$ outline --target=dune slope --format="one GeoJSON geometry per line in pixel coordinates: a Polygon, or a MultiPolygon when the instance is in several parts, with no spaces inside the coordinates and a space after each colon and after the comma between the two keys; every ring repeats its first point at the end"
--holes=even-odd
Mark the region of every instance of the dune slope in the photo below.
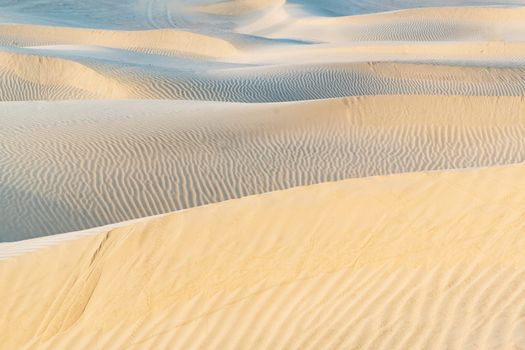
{"type": "Polygon", "coordinates": [[[525,104],[522,97],[378,96],[280,104],[227,104],[162,101],[107,101],[47,103],[5,103],[0,118],[0,146],[4,151],[0,155],[0,221],[0,236],[4,242],[89,228],[254,194],[346,178],[414,171],[489,166],[525,161],[525,104]]]}
{"type": "MultiPolygon", "coordinates": [[[[237,102],[282,102],[354,96],[411,94],[498,96],[521,96],[525,94],[524,62],[525,7],[453,7],[414,9],[357,16],[330,16],[308,11],[309,5],[272,0],[251,0],[210,2],[176,2],[172,4],[158,0],[136,3],[137,12],[145,6],[151,10],[151,21],[163,21],[167,24],[132,29],[125,27],[118,30],[104,26],[55,26],[32,19],[27,23],[6,23],[0,19],[0,52],[1,58],[0,83],[6,88],[0,89],[0,101],[66,100],[77,99],[174,99],[237,102]],[[97,79],[87,78],[89,87],[72,84],[86,80],[86,71],[97,75],[97,79]],[[22,66],[24,72],[38,72],[29,77],[19,72],[22,66]],[[160,17],[153,14],[159,6],[160,17]],[[70,78],[78,70],[78,79],[70,78]],[[51,86],[48,77],[55,77],[51,86]]],[[[108,5],[100,3],[101,10],[108,5]]]]}
{"type": "Polygon", "coordinates": [[[428,349],[525,349],[525,0],[0,0],[0,349],[428,349]]]}
{"type": "Polygon", "coordinates": [[[233,45],[225,40],[188,31],[169,29],[141,31],[120,31],[34,25],[15,25],[0,25],[0,42],[7,45],[20,47],[54,45],[59,44],[100,46],[148,52],[169,53],[177,53],[196,56],[223,57],[234,55],[237,51],[233,45]]]}
{"type": "MultiPolygon", "coordinates": [[[[257,66],[207,67],[205,62],[195,68],[182,61],[180,67],[152,67],[140,56],[134,56],[142,62],[123,66],[113,50],[110,61],[104,58],[105,51],[101,51],[102,57],[92,58],[83,51],[73,58],[63,53],[66,48],[60,47],[61,55],[55,56],[33,50],[28,50],[0,53],[0,63],[6,63],[0,69],[0,82],[4,87],[0,92],[0,101],[69,100],[113,99],[162,99],[257,103],[301,101],[353,96],[386,95],[436,95],[491,96],[521,96],[525,94],[525,68],[515,64],[496,66],[477,65],[465,67],[456,62],[447,63],[417,62],[352,62],[318,63],[328,54],[343,57],[346,51],[316,50],[315,63],[257,66]]],[[[516,50],[521,52],[524,47],[496,45],[441,47],[446,51],[462,49],[474,52],[488,48],[503,52],[516,50]]],[[[415,52],[425,52],[425,47],[393,48],[405,57],[415,52]]],[[[370,47],[352,48],[359,57],[367,56],[370,47]]],[[[371,49],[381,55],[389,51],[388,47],[371,49]]],[[[288,52],[288,56],[291,60],[302,52],[288,52]]]]}
{"type": "Polygon", "coordinates": [[[523,269],[525,198],[525,165],[457,172],[407,174],[347,180],[245,198],[193,209],[68,242],[9,259],[0,262],[0,313],[8,316],[0,320],[2,348],[52,348],[91,347],[136,349],[151,348],[386,348],[512,348],[523,342],[521,315],[525,307],[523,269]]]}

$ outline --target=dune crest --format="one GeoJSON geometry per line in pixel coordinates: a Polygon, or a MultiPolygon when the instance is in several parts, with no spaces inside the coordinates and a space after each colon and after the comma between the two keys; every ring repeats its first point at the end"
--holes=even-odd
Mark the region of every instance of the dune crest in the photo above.
{"type": "Polygon", "coordinates": [[[4,52],[0,52],[0,81],[12,82],[15,86],[23,88],[11,90],[7,88],[0,90],[0,100],[18,99],[23,100],[33,94],[50,99],[93,98],[115,98],[120,99],[132,97],[126,87],[114,80],[86,66],[74,61],[54,57],[38,56],[4,52]],[[55,95],[51,92],[57,87],[66,92],[65,96],[55,95]],[[24,88],[24,86],[33,86],[33,88],[24,88]]]}
{"type": "MultiPolygon", "coordinates": [[[[5,101],[112,99],[141,99],[146,100],[159,99],[259,103],[317,100],[354,96],[383,95],[442,95],[485,96],[521,96],[525,94],[525,68],[518,65],[486,67],[482,64],[465,67],[457,63],[441,64],[430,62],[390,62],[386,61],[321,63],[317,62],[293,65],[248,66],[210,69],[206,63],[195,73],[189,73],[173,67],[152,69],[144,64],[123,66],[117,61],[100,60],[83,57],[55,57],[35,52],[1,52],[5,65],[0,72],[0,82],[9,87],[1,91],[0,100],[5,101]],[[85,79],[76,79],[76,72],[85,79]]],[[[495,44],[472,47],[470,53],[492,47],[505,52],[507,46],[495,44]]],[[[425,52],[424,48],[413,50],[409,47],[406,52],[425,52]]],[[[519,52],[523,47],[513,47],[519,52]]],[[[401,48],[401,54],[408,58],[401,48]]],[[[321,58],[327,54],[321,52],[321,58]]],[[[388,48],[381,51],[388,53],[388,48]]]]}
{"type": "Polygon", "coordinates": [[[0,310],[9,317],[0,321],[0,327],[10,336],[1,340],[3,347],[30,348],[35,346],[65,348],[73,345],[135,348],[173,346],[182,348],[190,344],[204,348],[275,347],[301,343],[303,348],[365,346],[376,348],[499,346],[505,348],[522,340],[512,327],[499,332],[501,325],[516,322],[523,307],[523,237],[525,208],[524,165],[458,172],[403,174],[392,176],[348,180],[250,197],[185,211],[72,241],[0,262],[0,279],[2,283],[0,310]],[[24,320],[24,327],[19,327],[12,320],[24,320]],[[23,312],[30,301],[32,313],[23,312]],[[480,315],[487,320],[477,327],[480,315]],[[36,292],[40,296],[37,303],[32,297],[36,292]],[[449,332],[452,327],[463,332],[449,332]]]}
{"type": "Polygon", "coordinates": [[[282,102],[355,96],[412,94],[433,95],[520,96],[525,94],[525,83],[522,59],[525,54],[523,14],[525,7],[500,8],[460,7],[414,9],[360,16],[333,17],[310,13],[300,4],[258,0],[244,0],[199,4],[206,7],[255,12],[244,15],[206,14],[175,4],[148,3],[154,8],[163,7],[160,18],[152,12],[150,20],[169,23],[150,30],[119,30],[99,28],[83,28],[34,24],[0,24],[0,52],[4,57],[15,54],[46,57],[74,62],[67,66],[81,64],[99,75],[97,86],[70,86],[72,79],[59,80],[63,67],[54,63],[41,67],[49,58],[32,67],[33,60],[24,60],[24,68],[27,72],[45,70],[43,74],[57,77],[52,88],[35,85],[34,77],[18,81],[12,71],[20,71],[20,66],[4,60],[0,80],[7,88],[0,95],[0,101],[26,100],[113,99],[163,99],[206,100],[232,102],[282,102]],[[388,69],[374,69],[380,65],[388,69]],[[401,72],[392,76],[391,71],[401,72]],[[269,11],[257,11],[261,7],[269,11]]]}
{"type": "Polygon", "coordinates": [[[269,8],[283,6],[286,2],[286,0],[228,0],[215,3],[196,6],[193,8],[199,11],[214,14],[231,16],[238,15],[246,14],[251,12],[258,11],[269,8]]]}
{"type": "Polygon", "coordinates": [[[29,25],[0,25],[0,42],[17,46],[29,46],[59,44],[78,44],[119,48],[141,51],[157,50],[155,52],[177,53],[209,57],[227,57],[237,53],[235,46],[223,39],[188,31],[172,29],[162,29],[142,31],[118,31],[60,27],[29,25]]]}
{"type": "Polygon", "coordinates": [[[453,349],[525,349],[525,0],[0,0],[0,349],[453,349]]]}
{"type": "Polygon", "coordinates": [[[271,104],[233,104],[184,101],[118,101],[42,103],[6,103],[1,117],[0,146],[6,151],[0,154],[0,205],[5,208],[0,214],[0,231],[6,241],[80,230],[259,193],[347,178],[415,171],[500,165],[525,161],[525,105],[523,97],[408,96],[369,96],[328,100],[271,104]]]}
{"type": "Polygon", "coordinates": [[[437,7],[429,8],[406,9],[398,11],[354,16],[305,16],[283,21],[278,25],[269,21],[265,27],[262,23],[241,25],[238,30],[242,32],[263,35],[276,38],[284,37],[315,41],[326,43],[348,43],[366,41],[405,41],[409,42],[472,41],[484,40],[491,41],[503,40],[520,41],[525,30],[523,19],[525,15],[525,7],[499,8],[467,7],[437,7]]]}

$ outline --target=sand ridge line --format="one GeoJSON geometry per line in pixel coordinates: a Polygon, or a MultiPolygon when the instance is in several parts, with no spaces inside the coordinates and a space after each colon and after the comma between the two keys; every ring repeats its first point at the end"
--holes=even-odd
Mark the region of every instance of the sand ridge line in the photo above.
{"type": "Polygon", "coordinates": [[[525,167],[521,165],[454,172],[417,173],[348,180],[298,188],[196,208],[99,234],[82,238],[32,253],[0,261],[0,278],[17,281],[0,290],[3,302],[0,307],[9,309],[11,317],[19,317],[34,288],[38,288],[40,300],[57,300],[52,304],[32,301],[32,314],[24,313],[26,328],[15,327],[8,319],[0,326],[11,334],[1,346],[33,347],[37,345],[57,348],[68,347],[74,344],[140,348],[168,344],[179,348],[197,343],[204,348],[250,346],[265,339],[263,348],[296,344],[313,348],[327,344],[384,348],[431,346],[467,347],[483,339],[484,344],[510,344],[521,340],[512,327],[499,333],[500,322],[511,323],[518,317],[524,291],[522,246],[524,190],[522,180],[525,167]],[[388,325],[384,333],[370,327],[370,322],[388,325]],[[247,326],[236,328],[235,337],[225,337],[237,323],[247,326]],[[481,312],[489,320],[477,328],[481,312]],[[94,284],[77,283],[87,278],[96,280],[94,284]],[[450,329],[457,327],[465,331],[451,334],[450,329]],[[497,180],[500,185],[496,188],[487,186],[497,180]],[[195,334],[206,334],[206,339],[195,338],[195,334]]]}
{"type": "Polygon", "coordinates": [[[8,103],[3,106],[0,146],[5,150],[0,156],[0,204],[4,207],[1,230],[5,241],[79,230],[281,189],[349,178],[431,170],[492,166],[525,161],[524,97],[399,96],[374,96],[287,103],[255,104],[201,103],[186,101],[111,101],[8,103]]]}

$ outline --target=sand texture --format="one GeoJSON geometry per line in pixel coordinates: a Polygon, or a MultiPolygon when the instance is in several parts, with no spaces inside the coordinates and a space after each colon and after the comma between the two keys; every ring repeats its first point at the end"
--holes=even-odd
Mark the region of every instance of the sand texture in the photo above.
{"type": "Polygon", "coordinates": [[[523,343],[524,275],[525,166],[518,166],[454,172],[405,174],[341,181],[244,198],[192,209],[52,246],[0,262],[0,314],[9,316],[0,319],[0,327],[6,335],[0,342],[2,348],[120,348],[133,349],[156,348],[371,348],[375,349],[440,348],[517,348],[523,343]]]}
{"type": "MultiPolygon", "coordinates": [[[[136,26],[115,28],[106,24],[94,22],[90,26],[78,19],[76,25],[63,23],[58,18],[36,19],[26,16],[26,21],[12,22],[18,17],[11,14],[11,21],[0,20],[0,101],[66,100],[93,99],[165,99],[240,102],[279,102],[373,95],[442,95],[521,96],[525,94],[525,74],[523,60],[525,56],[525,7],[454,7],[407,9],[394,12],[349,16],[342,12],[335,16],[328,16],[319,9],[311,9],[312,4],[269,0],[243,0],[214,2],[196,5],[158,0],[148,0],[148,9],[135,4],[136,26]],[[151,12],[155,6],[163,6],[169,23],[160,26],[151,12]],[[151,21],[140,22],[144,10],[151,21]]],[[[108,2],[100,5],[100,11],[116,12],[119,7],[111,7],[108,2]]],[[[70,0],[73,13],[81,13],[80,5],[70,0]]],[[[51,10],[51,4],[41,5],[51,10]]]]}
{"type": "Polygon", "coordinates": [[[525,0],[0,0],[0,350],[37,349],[492,349],[525,350],[525,0]]]}
{"type": "Polygon", "coordinates": [[[0,156],[0,207],[1,233],[5,242],[84,229],[240,197],[298,186],[357,177],[414,171],[491,166],[525,161],[525,103],[521,97],[378,96],[279,104],[228,104],[163,101],[136,102],[120,101],[42,103],[4,103],[0,131],[0,147],[5,150],[0,156]]]}

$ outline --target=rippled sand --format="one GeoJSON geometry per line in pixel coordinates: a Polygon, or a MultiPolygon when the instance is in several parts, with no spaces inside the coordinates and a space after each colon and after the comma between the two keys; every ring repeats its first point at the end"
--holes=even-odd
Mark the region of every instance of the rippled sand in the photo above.
{"type": "Polygon", "coordinates": [[[415,171],[487,166],[520,162],[525,159],[525,102],[520,97],[415,96],[396,95],[271,104],[237,104],[178,101],[103,101],[46,103],[4,103],[0,144],[5,151],[0,157],[6,171],[0,174],[0,216],[4,240],[16,240],[84,229],[265,192],[347,178],[415,171]]]}
{"type": "MultiPolygon", "coordinates": [[[[519,165],[459,172],[426,172],[346,180],[243,198],[184,211],[72,240],[65,236],[52,246],[0,261],[0,295],[1,329],[10,336],[0,339],[0,346],[7,348],[182,348],[369,348],[373,349],[440,348],[514,348],[523,344],[524,268],[525,166],[519,165]]],[[[33,240],[23,244],[30,249],[33,240]]]]}
{"type": "Polygon", "coordinates": [[[525,0],[372,1],[344,0],[90,0],[0,0],[0,316],[0,348],[208,349],[350,349],[517,349],[525,347],[523,266],[525,125],[525,0]]]}

